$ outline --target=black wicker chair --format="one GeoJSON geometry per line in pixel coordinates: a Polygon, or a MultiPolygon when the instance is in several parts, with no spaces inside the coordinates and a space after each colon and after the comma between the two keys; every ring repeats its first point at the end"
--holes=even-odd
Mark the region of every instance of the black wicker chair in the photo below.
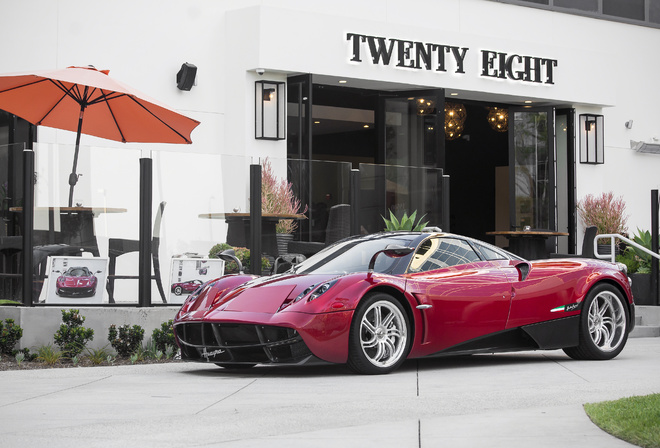
{"type": "Polygon", "coordinates": [[[593,226],[585,228],[585,233],[583,241],[582,250],[581,254],[569,254],[551,253],[549,258],[595,258],[594,253],[594,240],[597,234],[597,227],[593,226]]]}
{"type": "Polygon", "coordinates": [[[291,254],[301,254],[308,257],[318,252],[327,246],[344,238],[350,236],[350,205],[346,204],[339,204],[331,207],[329,211],[328,222],[326,227],[325,242],[293,241],[288,243],[288,252],[291,254]]]}
{"type": "MultiPolygon", "coordinates": [[[[138,275],[116,275],[116,263],[119,256],[132,252],[139,252],[139,241],[126,239],[110,238],[108,255],[109,259],[107,283],[106,287],[109,297],[109,303],[114,303],[114,284],[115,280],[128,279],[138,279],[138,275]]],[[[153,272],[151,279],[156,281],[157,286],[162,299],[163,303],[167,303],[165,294],[162,283],[159,258],[160,227],[166,202],[161,202],[158,208],[154,221],[151,250],[152,254],[153,272]]]]}

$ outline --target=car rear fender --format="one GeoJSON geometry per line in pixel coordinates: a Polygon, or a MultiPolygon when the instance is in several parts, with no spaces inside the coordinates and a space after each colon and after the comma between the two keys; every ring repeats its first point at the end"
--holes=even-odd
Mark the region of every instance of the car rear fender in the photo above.
{"type": "Polygon", "coordinates": [[[593,285],[592,285],[590,289],[600,284],[605,283],[609,284],[616,288],[622,295],[626,304],[628,312],[628,332],[630,332],[634,329],[635,325],[635,307],[634,303],[632,299],[632,294],[622,287],[620,283],[612,279],[605,279],[593,285]]]}

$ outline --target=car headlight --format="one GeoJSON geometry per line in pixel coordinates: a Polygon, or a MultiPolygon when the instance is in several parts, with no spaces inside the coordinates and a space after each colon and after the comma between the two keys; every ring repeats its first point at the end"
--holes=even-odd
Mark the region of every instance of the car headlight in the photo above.
{"type": "Polygon", "coordinates": [[[337,281],[338,280],[334,280],[334,281],[327,282],[320,285],[312,292],[308,300],[309,301],[315,300],[331,288],[337,281]]]}

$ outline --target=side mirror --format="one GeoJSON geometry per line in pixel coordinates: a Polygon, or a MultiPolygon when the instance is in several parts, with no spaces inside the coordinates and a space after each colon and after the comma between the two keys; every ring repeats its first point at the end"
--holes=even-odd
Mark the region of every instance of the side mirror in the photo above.
{"type": "Polygon", "coordinates": [[[389,245],[384,249],[376,252],[372,257],[369,263],[368,268],[368,272],[372,273],[374,268],[377,257],[382,253],[392,258],[399,258],[407,255],[414,251],[414,248],[401,246],[397,245],[389,245]]]}

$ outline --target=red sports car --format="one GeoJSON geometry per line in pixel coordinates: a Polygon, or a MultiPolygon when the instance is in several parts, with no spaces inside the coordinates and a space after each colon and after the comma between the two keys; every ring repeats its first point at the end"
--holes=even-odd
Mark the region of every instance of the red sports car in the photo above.
{"type": "Polygon", "coordinates": [[[318,359],[334,363],[345,363],[356,372],[370,374],[389,373],[408,359],[428,356],[543,349],[563,349],[572,359],[612,359],[621,352],[634,325],[635,310],[630,285],[623,265],[591,259],[572,259],[527,261],[496,247],[470,238],[439,232],[387,232],[342,240],[295,266],[288,272],[268,277],[234,274],[208,282],[185,301],[175,318],[174,329],[183,360],[210,362],[226,368],[251,367],[258,364],[296,364],[318,359]]]}
{"type": "Polygon", "coordinates": [[[56,279],[56,294],[62,297],[91,297],[95,295],[98,281],[96,276],[86,267],[70,267],[56,279]]]}
{"type": "Polygon", "coordinates": [[[200,286],[204,283],[200,280],[196,279],[178,283],[173,283],[171,286],[171,290],[174,294],[178,296],[182,294],[189,294],[196,290],[200,286]]]}

